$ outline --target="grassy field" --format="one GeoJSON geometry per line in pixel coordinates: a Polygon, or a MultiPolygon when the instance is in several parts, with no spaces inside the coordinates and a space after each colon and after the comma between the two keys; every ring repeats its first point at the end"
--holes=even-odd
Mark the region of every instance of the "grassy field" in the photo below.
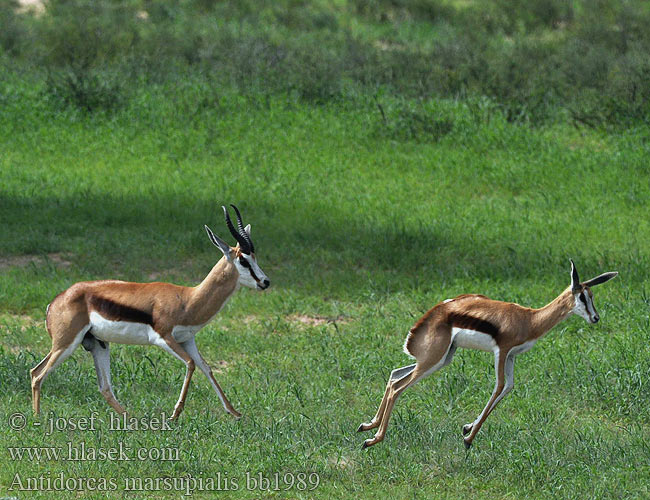
{"type": "MultiPolygon", "coordinates": [[[[648,2],[404,0],[271,1],[49,0],[42,16],[21,12],[13,0],[0,0],[0,385],[0,498],[431,498],[638,499],[650,497],[650,249],[650,43],[648,2]],[[267,293],[242,289],[196,340],[242,420],[229,418],[202,373],[195,373],[183,415],[169,430],[112,430],[112,412],[98,391],[91,357],[81,348],[44,382],[41,420],[32,417],[29,372],[51,348],[44,326],[45,308],[55,295],[77,281],[107,278],[195,285],[221,256],[205,236],[204,223],[230,241],[219,207],[235,202],[251,225],[260,265],[273,282],[267,293]],[[460,427],[481,412],[494,386],[492,355],[468,350],[459,352],[451,365],[406,392],[397,403],[385,442],[362,452],[357,425],[375,415],[390,371],[410,362],[401,349],[407,331],[420,315],[443,299],[472,292],[537,308],[549,302],[569,284],[569,258],[574,258],[583,279],[617,269],[619,278],[593,290],[601,321],[595,326],[570,317],[517,362],[514,390],[488,419],[468,453],[463,446],[460,427]],[[16,454],[28,447],[41,447],[41,457],[16,454]],[[70,428],[92,417],[94,430],[70,428]],[[84,448],[83,461],[61,458],[84,448]],[[112,449],[116,457],[91,456],[112,449]]],[[[173,410],[185,372],[181,364],[157,348],[111,346],[113,389],[132,416],[149,421],[173,410]]]]}
{"type": "MultiPolygon", "coordinates": [[[[161,86],[140,90],[125,107],[111,114],[60,111],[44,103],[38,86],[17,78],[5,86],[0,124],[0,381],[1,495],[20,498],[125,498],[123,478],[222,478],[219,496],[243,498],[559,498],[594,499],[647,498],[650,493],[650,323],[649,314],[650,168],[648,162],[650,131],[646,126],[612,134],[560,125],[534,129],[509,123],[498,111],[482,112],[481,104],[441,100],[414,101],[380,96],[383,118],[374,99],[311,106],[289,96],[255,98],[217,91],[189,80],[183,87],[161,86]],[[273,283],[266,294],[243,289],[196,339],[222,386],[244,418],[237,422],[225,414],[204,376],[196,372],[184,412],[171,431],[109,431],[110,410],[97,390],[92,360],[81,348],[43,383],[43,426],[50,416],[77,419],[96,413],[101,422],[95,431],[53,431],[32,426],[29,370],[50,350],[44,322],[46,304],[74,281],[113,277],[135,281],[159,280],[191,285],[202,279],[219,256],[201,228],[206,223],[227,238],[219,204],[236,202],[251,225],[260,264],[273,283]],[[449,367],[408,390],[398,402],[385,442],[363,452],[356,427],[376,412],[390,370],[408,363],[401,346],[411,324],[438,301],[471,291],[540,308],[569,284],[569,258],[574,258],[583,278],[618,269],[620,277],[593,291],[602,322],[592,326],[572,316],[517,362],[515,389],[487,421],[469,453],[464,450],[460,429],[481,411],[493,388],[493,357],[481,352],[461,351],[449,367]],[[79,446],[178,450],[179,460],[83,461],[12,459],[8,446],[79,446]],[[114,480],[114,492],[17,492],[16,474],[23,478],[77,478],[114,480]],[[253,477],[316,472],[319,481],[316,490],[263,491],[247,489],[246,472],[253,477]],[[27,416],[25,430],[10,430],[7,419],[16,411],[27,416]],[[431,127],[403,120],[417,112],[436,117],[431,127]]],[[[156,348],[112,346],[113,383],[118,399],[138,418],[172,412],[185,371],[178,362],[156,348]]],[[[185,495],[161,484],[126,494],[126,498],[165,498],[185,495]]],[[[195,482],[194,497],[213,497],[195,482]]]]}

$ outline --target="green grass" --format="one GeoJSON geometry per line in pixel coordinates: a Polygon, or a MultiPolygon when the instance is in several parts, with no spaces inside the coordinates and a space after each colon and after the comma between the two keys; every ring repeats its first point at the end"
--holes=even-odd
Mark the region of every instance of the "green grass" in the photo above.
{"type": "MultiPolygon", "coordinates": [[[[181,89],[164,86],[138,90],[124,107],[108,115],[55,110],[35,85],[18,80],[5,88],[0,127],[0,379],[1,449],[0,494],[25,498],[106,498],[105,493],[8,492],[15,475],[114,478],[120,487],[108,496],[123,499],[121,477],[216,477],[218,473],[238,481],[239,491],[219,493],[224,497],[336,498],[646,498],[650,493],[650,409],[649,228],[648,128],[631,129],[616,135],[561,126],[537,129],[509,124],[496,110],[483,114],[481,102],[409,101],[380,96],[386,122],[371,98],[310,107],[290,96],[258,98],[223,93],[189,80],[181,89]],[[199,372],[194,376],[185,410],[172,432],[107,432],[110,410],[97,390],[92,360],[81,348],[43,384],[42,411],[77,419],[96,411],[105,424],[96,432],[55,432],[51,437],[32,425],[29,371],[50,349],[43,323],[46,304],[74,281],[112,277],[136,281],[167,280],[182,284],[198,283],[219,257],[201,227],[207,222],[222,237],[228,236],[218,205],[234,201],[252,227],[260,265],[273,281],[267,294],[242,289],[196,339],[228,396],[245,417],[237,423],[223,412],[215,394],[199,372]],[[467,454],[459,430],[482,410],[493,388],[493,362],[488,354],[463,350],[449,367],[408,390],[397,403],[385,442],[363,452],[356,427],[376,412],[390,370],[409,363],[401,349],[407,330],[420,315],[440,300],[470,291],[539,308],[568,285],[570,256],[585,279],[607,270],[619,270],[619,278],[593,290],[602,321],[594,327],[571,317],[516,363],[515,388],[488,420],[467,454]],[[87,447],[178,447],[181,461],[80,462],[9,460],[8,446],[66,446],[84,441],[87,447]],[[264,493],[244,490],[246,473],[316,472],[321,479],[317,490],[264,493]],[[26,431],[11,431],[6,423],[12,412],[28,414],[26,431]],[[336,320],[316,325],[302,323],[297,316],[336,320]]],[[[113,385],[119,400],[137,417],[172,411],[185,372],[179,363],[156,348],[112,346],[113,385]]],[[[180,497],[181,492],[128,493],[127,498],[180,497]]]]}
{"type": "Polygon", "coordinates": [[[650,123],[650,37],[646,28],[650,21],[650,6],[642,0],[599,0],[596,6],[589,0],[502,0],[498,2],[455,0],[339,0],[335,2],[291,0],[221,2],[187,0],[171,4],[163,0],[47,0],[44,14],[36,16],[15,11],[16,0],[0,0],[0,78],[12,68],[37,74],[46,84],[45,95],[63,107],[74,107],[94,112],[119,108],[132,99],[131,90],[135,85],[183,81],[183,73],[199,74],[213,85],[237,88],[242,94],[294,95],[313,103],[331,103],[358,92],[371,95],[381,88],[406,98],[478,99],[487,96],[511,122],[541,125],[571,121],[578,125],[615,130],[650,123]]]}

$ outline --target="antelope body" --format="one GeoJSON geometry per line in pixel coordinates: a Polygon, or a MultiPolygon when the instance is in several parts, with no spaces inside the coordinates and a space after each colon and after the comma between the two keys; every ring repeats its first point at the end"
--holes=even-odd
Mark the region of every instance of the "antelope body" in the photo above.
{"type": "Polygon", "coordinates": [[[416,363],[392,371],[382,400],[376,415],[370,422],[361,424],[357,430],[362,431],[379,428],[374,437],[365,441],[363,449],[383,441],[394,404],[401,393],[424,377],[448,365],[452,360],[457,348],[470,348],[494,353],[496,378],[495,388],[486,406],[474,422],[464,425],[462,429],[465,446],[469,448],[485,420],[501,400],[514,386],[514,361],[516,356],[531,349],[537,341],[556,325],[575,312],[590,323],[598,323],[599,317],[594,307],[591,287],[614,278],[619,273],[613,272],[606,273],[581,284],[574,264],[571,260],[571,285],[549,304],[539,309],[531,309],[517,304],[492,300],[483,295],[461,295],[453,299],[448,299],[436,305],[419,319],[409,332],[404,345],[405,352],[415,359],[416,363]]]}
{"type": "Polygon", "coordinates": [[[232,204],[237,216],[238,230],[234,228],[226,209],[222,206],[228,228],[238,243],[232,248],[205,226],[210,239],[224,254],[204,280],[196,287],[179,286],[168,283],[139,283],[111,280],[79,282],[58,295],[47,308],[46,323],[48,332],[52,340],[52,348],[46,357],[31,371],[33,404],[35,415],[40,412],[40,391],[43,379],[81,345],[93,355],[100,391],[112,408],[120,414],[125,411],[113,394],[111,383],[109,348],[110,343],[158,346],[186,364],[186,374],[178,401],[171,418],[176,419],[182,411],[192,375],[196,365],[206,375],[228,413],[236,417],[241,416],[231,405],[199,352],[194,339],[196,333],[217,314],[236,290],[242,285],[263,290],[271,284],[257,264],[249,226],[244,227],[238,209],[232,204]]]}

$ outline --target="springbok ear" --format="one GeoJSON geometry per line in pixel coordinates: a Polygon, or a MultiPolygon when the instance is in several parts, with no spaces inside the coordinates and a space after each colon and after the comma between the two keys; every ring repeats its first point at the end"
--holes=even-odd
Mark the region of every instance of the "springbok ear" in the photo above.
{"type": "Polygon", "coordinates": [[[248,235],[250,239],[251,233],[251,225],[249,224],[247,224],[244,229],[248,235]]]}
{"type": "Polygon", "coordinates": [[[232,251],[229,245],[223,240],[214,234],[212,230],[206,225],[204,225],[206,231],[212,243],[220,249],[229,262],[232,262],[232,254],[231,256],[232,251]]]}
{"type": "Polygon", "coordinates": [[[570,259],[571,265],[571,281],[572,279],[571,286],[573,291],[578,291],[581,289],[580,284],[579,276],[574,263],[572,259],[570,259]]]}
{"type": "Polygon", "coordinates": [[[592,287],[603,283],[610,280],[618,275],[618,272],[606,272],[584,283],[584,285],[588,287],[592,287]]]}

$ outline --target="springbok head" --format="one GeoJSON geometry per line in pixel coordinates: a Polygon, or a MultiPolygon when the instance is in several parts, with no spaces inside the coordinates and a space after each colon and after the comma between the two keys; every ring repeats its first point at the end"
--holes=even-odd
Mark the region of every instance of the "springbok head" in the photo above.
{"type": "Polygon", "coordinates": [[[593,294],[590,288],[603,283],[617,276],[619,272],[607,272],[600,275],[585,282],[581,283],[574,263],[571,259],[571,287],[575,304],[572,312],[579,315],[590,323],[597,323],[600,319],[593,303],[593,294]]]}
{"type": "Polygon", "coordinates": [[[234,264],[239,274],[239,283],[249,287],[264,290],[270,286],[270,282],[268,278],[257,263],[253,243],[251,239],[251,226],[249,224],[244,227],[240,213],[237,207],[231,204],[236,214],[237,222],[237,230],[233,225],[226,207],[222,206],[227,227],[237,242],[236,247],[231,247],[223,240],[214,234],[206,224],[205,228],[212,243],[219,248],[229,262],[234,264]]]}

